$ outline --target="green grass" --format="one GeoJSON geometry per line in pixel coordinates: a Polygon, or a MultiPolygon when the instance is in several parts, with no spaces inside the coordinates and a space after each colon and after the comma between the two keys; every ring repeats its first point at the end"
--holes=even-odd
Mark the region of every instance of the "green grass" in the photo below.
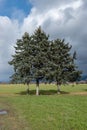
{"type": "MultiPolygon", "coordinates": [[[[26,93],[27,86],[26,85],[18,84],[14,85],[12,84],[8,85],[10,84],[6,84],[4,85],[0,85],[0,94],[13,94],[11,95],[15,94],[16,95],[21,94],[21,95],[26,93]]],[[[61,86],[61,91],[64,91],[65,93],[76,92],[87,92],[87,84],[81,84],[77,85],[73,85],[75,86],[71,85],[65,85],[61,86]]],[[[56,94],[57,88],[55,84],[49,84],[51,85],[47,84],[41,84],[40,87],[40,94],[43,95],[47,95],[52,94],[50,95],[56,94]]],[[[30,91],[31,96],[33,94],[35,94],[35,90],[36,88],[35,84],[31,84],[30,87],[31,93],[30,91]]]]}
{"type": "Polygon", "coordinates": [[[87,118],[87,97],[86,93],[84,96],[84,92],[87,92],[87,85],[76,85],[73,87],[72,85],[68,86],[63,86],[61,87],[61,91],[65,93],[64,94],[58,95],[56,93],[56,86],[51,84],[52,85],[46,85],[42,84],[41,86],[40,84],[40,96],[35,96],[35,85],[31,85],[30,88],[31,92],[30,94],[32,95],[25,95],[26,86],[22,85],[0,85],[0,109],[4,109],[8,110],[8,114],[3,116],[0,115],[0,124],[3,129],[0,129],[1,130],[16,130],[14,129],[21,130],[87,130],[87,122],[86,124],[87,118]],[[71,93],[79,92],[77,93],[79,94],[78,95],[74,95],[71,93]],[[83,91],[83,95],[80,95],[79,93],[83,91]],[[11,120],[11,124],[10,122],[11,120]]]}

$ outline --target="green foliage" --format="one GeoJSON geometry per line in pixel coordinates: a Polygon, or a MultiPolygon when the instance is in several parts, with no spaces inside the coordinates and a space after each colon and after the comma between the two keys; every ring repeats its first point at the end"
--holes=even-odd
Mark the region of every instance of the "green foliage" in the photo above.
{"type": "Polygon", "coordinates": [[[39,80],[43,79],[45,77],[46,69],[47,58],[46,57],[49,47],[49,44],[48,37],[45,33],[45,32],[42,31],[40,26],[37,30],[36,29],[32,37],[33,39],[33,46],[34,44],[33,48],[34,46],[33,55],[33,64],[32,62],[33,70],[33,76],[36,80],[38,84],[39,80]]]}
{"type": "Polygon", "coordinates": [[[22,38],[22,39],[17,40],[17,42],[15,48],[15,55],[11,56],[13,57],[12,61],[9,62],[9,64],[14,66],[14,72],[16,72],[12,75],[11,79],[12,77],[12,82],[16,82],[18,83],[22,82],[20,83],[25,83],[29,84],[30,81],[32,76],[31,67],[32,66],[31,61],[32,60],[31,57],[32,52],[31,51],[31,38],[28,33],[25,33],[23,37],[22,38]]]}
{"type": "Polygon", "coordinates": [[[70,52],[72,47],[73,46],[71,46],[67,43],[66,45],[64,40],[57,39],[57,40],[52,41],[50,45],[50,50],[48,60],[49,71],[48,75],[48,79],[50,79],[50,81],[56,81],[57,85],[62,85],[60,84],[65,83],[70,81],[70,82],[72,81],[73,82],[79,79],[81,74],[81,73],[78,69],[77,71],[77,66],[76,66],[74,61],[76,58],[76,53],[75,51],[73,55],[72,56],[70,52]]]}

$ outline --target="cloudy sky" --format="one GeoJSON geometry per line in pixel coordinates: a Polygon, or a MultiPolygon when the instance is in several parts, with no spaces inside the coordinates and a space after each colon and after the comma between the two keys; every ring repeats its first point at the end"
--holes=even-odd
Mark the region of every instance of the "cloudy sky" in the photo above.
{"type": "Polygon", "coordinates": [[[63,38],[73,46],[72,50],[76,50],[77,52],[77,63],[79,67],[80,70],[82,70],[84,75],[86,75],[87,73],[87,20],[87,0],[0,0],[0,81],[8,81],[13,71],[12,66],[8,65],[8,61],[11,60],[11,55],[14,54],[14,50],[13,46],[15,45],[16,39],[20,38],[26,31],[31,34],[37,27],[41,25],[43,30],[48,34],[49,34],[51,39],[59,38],[63,39],[63,38]]]}

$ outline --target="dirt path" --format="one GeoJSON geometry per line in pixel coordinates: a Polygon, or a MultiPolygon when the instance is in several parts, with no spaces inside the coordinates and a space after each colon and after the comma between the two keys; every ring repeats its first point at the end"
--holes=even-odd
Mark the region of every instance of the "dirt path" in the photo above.
{"type": "Polygon", "coordinates": [[[73,95],[87,95],[87,92],[71,92],[68,94],[73,95]]]}

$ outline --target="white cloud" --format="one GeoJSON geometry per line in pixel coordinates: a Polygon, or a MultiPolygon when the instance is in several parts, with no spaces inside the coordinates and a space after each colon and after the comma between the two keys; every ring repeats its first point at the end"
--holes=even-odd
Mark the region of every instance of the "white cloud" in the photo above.
{"type": "MultiPolygon", "coordinates": [[[[10,75],[8,74],[12,72],[12,71],[9,65],[8,66],[8,61],[9,61],[13,52],[13,46],[16,41],[16,40],[19,36],[19,30],[17,21],[11,21],[8,17],[4,17],[0,16],[0,77],[2,74],[2,78],[0,80],[3,79],[4,79],[5,74],[6,75],[10,75]]],[[[8,80],[8,77],[7,78],[8,80]]]]}

